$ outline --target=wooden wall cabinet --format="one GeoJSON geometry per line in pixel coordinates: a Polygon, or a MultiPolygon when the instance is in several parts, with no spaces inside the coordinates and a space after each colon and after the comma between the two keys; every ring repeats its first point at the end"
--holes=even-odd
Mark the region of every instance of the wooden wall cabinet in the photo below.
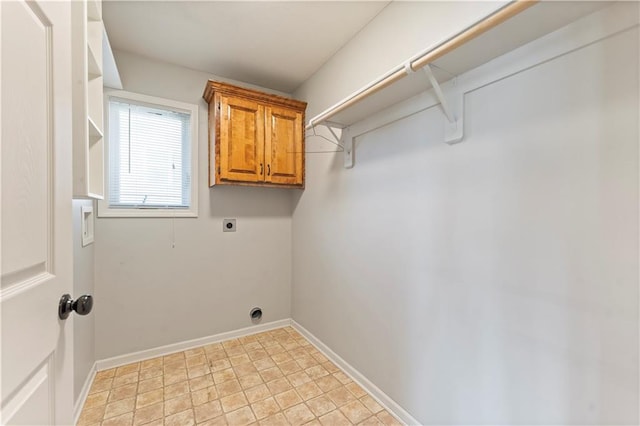
{"type": "Polygon", "coordinates": [[[304,188],[304,125],[306,102],[286,98],[211,80],[207,83],[203,97],[209,103],[209,186],[223,184],[304,188]]]}

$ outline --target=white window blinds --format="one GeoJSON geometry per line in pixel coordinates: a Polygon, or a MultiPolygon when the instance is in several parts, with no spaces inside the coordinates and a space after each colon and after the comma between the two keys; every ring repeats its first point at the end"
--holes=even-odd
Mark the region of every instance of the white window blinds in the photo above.
{"type": "Polygon", "coordinates": [[[108,202],[110,208],[173,208],[180,209],[189,208],[191,203],[191,133],[190,113],[132,103],[131,101],[111,98],[109,105],[109,181],[108,202]]]}

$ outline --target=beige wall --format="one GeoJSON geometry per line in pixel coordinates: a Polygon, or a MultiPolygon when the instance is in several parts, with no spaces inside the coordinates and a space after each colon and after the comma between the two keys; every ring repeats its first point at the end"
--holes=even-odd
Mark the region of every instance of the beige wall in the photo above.
{"type": "MultiPolygon", "coordinates": [[[[437,106],[357,138],[355,168],[343,169],[341,153],[307,156],[307,188],[295,201],[293,220],[293,317],[424,424],[638,424],[638,254],[638,89],[638,28],[572,52],[465,94],[465,141],[452,147],[443,143],[443,114],[437,106]]],[[[313,109],[343,95],[342,77],[356,81],[355,70],[369,71],[341,52],[301,89],[313,109]]],[[[388,50],[363,50],[358,62],[369,65],[385,60],[388,50]]],[[[400,37],[404,29],[390,24],[379,30],[400,37]]],[[[423,14],[420,18],[427,29],[435,17],[423,14]]],[[[638,15],[635,6],[627,3],[628,13],[638,15]]],[[[419,6],[398,4],[409,9],[419,6]]]]}
{"type": "Polygon", "coordinates": [[[201,97],[207,80],[216,76],[171,65],[151,61],[123,52],[114,52],[125,90],[199,105],[199,216],[195,219],[98,218],[96,222],[96,316],[96,357],[101,359],[220,333],[252,325],[249,316],[250,309],[257,305],[263,308],[263,323],[290,317],[291,241],[291,190],[237,187],[217,187],[210,190],[207,185],[207,108],[201,97]],[[222,233],[222,218],[237,218],[237,233],[222,233]],[[170,247],[175,234],[175,248],[170,247]]]}

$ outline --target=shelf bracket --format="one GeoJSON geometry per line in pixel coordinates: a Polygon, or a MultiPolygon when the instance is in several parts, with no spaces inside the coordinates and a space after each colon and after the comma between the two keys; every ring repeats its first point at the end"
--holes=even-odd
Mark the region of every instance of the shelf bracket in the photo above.
{"type": "Polygon", "coordinates": [[[423,69],[436,95],[446,118],[445,124],[444,135],[445,142],[449,144],[454,144],[462,141],[464,134],[464,95],[459,89],[456,84],[456,80],[454,79],[452,88],[450,90],[449,96],[445,96],[440,85],[434,75],[431,66],[427,64],[423,69]]]}
{"type": "Polygon", "coordinates": [[[351,130],[348,126],[342,130],[340,141],[344,149],[344,167],[348,169],[353,168],[354,164],[354,152],[355,146],[354,139],[351,134],[351,130]]]}
{"type": "Polygon", "coordinates": [[[325,125],[325,126],[331,134],[335,140],[335,144],[340,147],[343,148],[344,148],[339,137],[336,134],[331,126],[327,125],[325,125]]]}

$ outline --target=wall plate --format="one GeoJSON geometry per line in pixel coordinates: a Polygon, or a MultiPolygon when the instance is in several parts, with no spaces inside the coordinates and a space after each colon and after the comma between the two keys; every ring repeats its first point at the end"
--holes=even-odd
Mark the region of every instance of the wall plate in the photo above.
{"type": "Polygon", "coordinates": [[[83,247],[93,243],[94,241],[94,217],[93,206],[81,206],[82,233],[82,245],[83,247]]]}

